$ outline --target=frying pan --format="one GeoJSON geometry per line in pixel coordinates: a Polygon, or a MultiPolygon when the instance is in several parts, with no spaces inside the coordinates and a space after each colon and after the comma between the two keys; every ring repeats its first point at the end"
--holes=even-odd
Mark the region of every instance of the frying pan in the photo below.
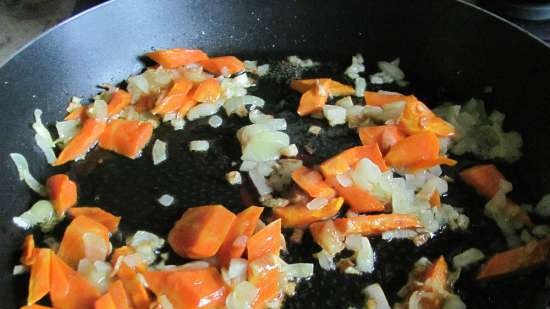
{"type": "MultiPolygon", "coordinates": [[[[223,203],[235,211],[244,208],[239,189],[229,187],[222,178],[240,152],[233,133],[240,123],[228,120],[222,130],[207,129],[200,121],[177,134],[166,128],[159,129],[155,136],[168,142],[170,160],[156,167],[151,166],[150,148],[145,149],[142,159],[131,161],[100,151],[93,151],[85,161],[53,169],[48,167],[34,142],[30,125],[34,108],[42,108],[46,122],[51,124],[62,117],[68,98],[73,95],[88,97],[97,92],[96,85],[103,82],[118,83],[130,74],[140,72],[145,65],[139,56],[152,48],[181,47],[202,48],[210,54],[236,54],[243,58],[275,59],[291,54],[312,57],[328,63],[347,65],[351,54],[362,52],[371,68],[376,61],[398,57],[415,93],[426,102],[435,103],[444,99],[463,100],[473,96],[485,99],[490,108],[497,108],[507,114],[506,125],[520,132],[524,139],[523,160],[505,170],[514,184],[518,201],[534,202],[550,190],[550,149],[544,142],[550,134],[550,114],[546,107],[550,99],[547,74],[550,70],[550,51],[546,45],[510,23],[466,3],[449,0],[318,1],[186,0],[114,0],[74,18],[53,29],[22,50],[0,69],[0,161],[4,170],[0,182],[0,283],[2,308],[19,308],[25,296],[25,278],[11,276],[24,232],[11,224],[11,218],[27,209],[38,198],[17,180],[17,173],[8,156],[9,152],[21,152],[29,160],[32,173],[42,180],[53,172],[68,172],[79,184],[79,204],[100,205],[123,217],[122,231],[144,229],[164,235],[186,207],[210,203],[223,203]],[[190,154],[186,149],[187,142],[199,138],[211,139],[214,145],[207,155],[190,154]],[[163,192],[176,196],[176,206],[161,209],[155,201],[163,192]],[[492,87],[492,93],[483,92],[487,85],[492,87]]],[[[349,305],[361,307],[361,288],[374,281],[382,282],[389,299],[393,301],[413,262],[422,255],[433,258],[442,253],[448,258],[475,245],[489,254],[504,249],[502,238],[496,227],[482,215],[483,201],[470,189],[452,186],[448,202],[465,208],[472,221],[468,234],[447,232],[418,249],[406,241],[373,242],[377,256],[376,272],[358,277],[316,270],[314,279],[300,285],[297,296],[287,300],[285,308],[345,308],[349,305]]],[[[545,270],[521,274],[509,279],[480,284],[473,281],[474,271],[465,271],[455,287],[469,308],[543,308],[550,292],[544,289],[545,270]]],[[[312,163],[358,141],[335,131],[315,141],[318,152],[312,163]]],[[[311,261],[311,253],[317,250],[307,236],[302,246],[289,246],[289,262],[311,261]]],[[[302,123],[287,113],[292,138],[306,142],[303,132],[308,123],[302,123]]],[[[268,84],[260,90],[270,103],[296,99],[275,91],[268,84]]],[[[274,111],[284,114],[284,107],[274,111]]]]}

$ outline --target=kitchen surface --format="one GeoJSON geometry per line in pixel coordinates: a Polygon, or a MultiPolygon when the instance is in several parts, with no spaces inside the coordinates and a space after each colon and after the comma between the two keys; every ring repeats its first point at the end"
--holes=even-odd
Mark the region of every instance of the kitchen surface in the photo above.
{"type": "MultiPolygon", "coordinates": [[[[45,31],[66,19],[96,5],[103,3],[106,0],[0,0],[0,63],[2,63],[20,48],[45,31]]],[[[544,40],[550,43],[550,1],[534,0],[482,0],[480,1],[470,1],[509,19],[544,40]]]]}

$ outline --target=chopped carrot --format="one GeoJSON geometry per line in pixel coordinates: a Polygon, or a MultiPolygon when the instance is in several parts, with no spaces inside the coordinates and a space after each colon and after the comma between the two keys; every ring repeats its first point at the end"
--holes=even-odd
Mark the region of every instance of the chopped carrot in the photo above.
{"type": "Polygon", "coordinates": [[[312,197],[333,198],[336,192],[323,180],[323,177],[318,171],[310,169],[304,166],[302,166],[294,171],[291,177],[295,183],[312,197]]]}
{"type": "Polygon", "coordinates": [[[362,234],[366,236],[373,235],[378,235],[384,232],[399,229],[405,229],[418,228],[422,226],[418,218],[412,215],[402,214],[381,214],[377,215],[361,215],[354,217],[334,219],[334,223],[341,232],[347,234],[362,234]]]}
{"type": "Polygon", "coordinates": [[[61,152],[56,160],[53,165],[58,166],[75,159],[80,156],[84,155],[97,141],[99,137],[106,127],[106,123],[102,121],[99,121],[93,118],[87,118],[83,123],[83,125],[79,133],[76,134],[68,143],[65,147],[61,152]]]}
{"type": "Polygon", "coordinates": [[[281,232],[281,221],[282,220],[278,219],[257,232],[248,240],[247,245],[247,256],[250,261],[263,256],[273,254],[278,255],[282,245],[281,240],[282,235],[281,232]]]}
{"type": "Polygon", "coordinates": [[[126,107],[131,103],[131,95],[127,92],[123,90],[116,90],[112,95],[108,103],[107,109],[109,118],[110,117],[112,117],[118,114],[126,107]]]}
{"type": "Polygon", "coordinates": [[[32,265],[31,269],[28,292],[27,305],[31,305],[35,303],[49,293],[50,289],[50,270],[52,251],[49,249],[37,249],[35,261],[32,265]]]}
{"type": "Polygon", "coordinates": [[[450,124],[436,115],[425,105],[414,96],[409,96],[404,109],[398,121],[398,125],[408,134],[414,134],[426,132],[431,132],[440,137],[445,137],[454,135],[455,131],[454,127],[450,124]]]}
{"type": "Polygon", "coordinates": [[[35,247],[35,243],[34,238],[32,234],[28,234],[30,235],[26,235],[23,244],[22,249],[22,253],[20,259],[21,264],[25,265],[26,266],[30,266],[35,262],[37,254],[38,249],[35,247]]]}
{"type": "Polygon", "coordinates": [[[94,305],[94,309],[117,309],[116,305],[111,294],[110,293],[106,293],[95,301],[94,305]]]}
{"type": "Polygon", "coordinates": [[[321,248],[333,256],[344,249],[344,245],[345,235],[341,233],[335,226],[333,220],[329,220],[325,221],[312,223],[309,227],[313,239],[321,248]]]}
{"type": "Polygon", "coordinates": [[[116,309],[133,309],[133,307],[124,287],[124,286],[121,280],[119,279],[109,285],[108,291],[112,298],[114,303],[115,303],[116,309]]]}
{"type": "Polygon", "coordinates": [[[192,88],[188,93],[185,98],[184,101],[178,110],[178,115],[181,117],[185,117],[189,110],[193,107],[198,104],[198,101],[194,99],[194,94],[196,90],[196,88],[192,88]]]}
{"type": "Polygon", "coordinates": [[[157,98],[157,96],[153,94],[143,94],[145,95],[141,95],[134,105],[133,105],[136,112],[141,113],[149,111],[153,109],[155,105],[157,98]]]}
{"type": "Polygon", "coordinates": [[[47,180],[46,185],[51,201],[58,216],[62,216],[67,209],[74,206],[77,202],[77,187],[75,182],[71,181],[67,175],[63,174],[55,174],[57,175],[50,176],[47,180]]]}
{"type": "Polygon", "coordinates": [[[94,260],[104,260],[110,247],[109,242],[109,230],[100,223],[85,216],[77,216],[68,226],[65,231],[58,251],[59,257],[66,263],[75,269],[80,259],[87,258],[94,260]],[[86,238],[91,237],[90,243],[86,243],[86,238]],[[103,243],[96,241],[97,240],[103,240],[103,243]]]}
{"type": "Polygon", "coordinates": [[[175,309],[183,308],[188,309],[195,309],[220,308],[224,306],[226,297],[229,291],[217,269],[212,267],[207,268],[193,269],[184,269],[172,271],[162,271],[148,272],[144,274],[146,280],[150,288],[157,296],[166,295],[166,296],[175,309]]]}
{"type": "Polygon", "coordinates": [[[317,82],[319,80],[320,84],[328,81],[328,89],[329,95],[334,96],[344,96],[351,95],[355,94],[355,90],[352,86],[346,85],[330,79],[326,78],[320,78],[318,79],[311,79],[296,80],[292,80],[290,84],[291,89],[295,90],[301,93],[304,93],[313,87],[317,82]]]}
{"type": "Polygon", "coordinates": [[[258,288],[258,294],[252,307],[254,309],[260,309],[265,307],[265,303],[279,295],[280,291],[279,280],[280,282],[280,273],[277,266],[276,256],[272,255],[266,255],[250,261],[248,267],[248,281],[258,288]]]}
{"type": "Polygon", "coordinates": [[[235,219],[217,254],[218,262],[221,266],[227,267],[231,259],[241,257],[245,250],[247,241],[252,235],[256,227],[263,209],[262,207],[250,206],[238,214],[235,219]],[[246,241],[240,241],[244,239],[246,241]]]}
{"type": "Polygon", "coordinates": [[[362,127],[358,129],[359,136],[361,141],[363,145],[367,145],[373,143],[377,143],[382,153],[386,153],[394,144],[406,137],[406,135],[398,126],[394,125],[382,125],[380,126],[366,127],[362,127]]]}
{"type": "Polygon", "coordinates": [[[151,123],[134,120],[116,119],[108,124],[99,138],[99,147],[104,149],[113,151],[117,153],[133,159],[137,157],[151,138],[153,130],[153,127],[151,123]]]}
{"type": "Polygon", "coordinates": [[[436,134],[429,132],[425,132],[409,136],[393,145],[385,157],[385,160],[388,165],[398,169],[403,169],[413,171],[424,169],[440,164],[455,165],[456,161],[443,157],[439,157],[439,144],[436,134]]]}
{"type": "Polygon", "coordinates": [[[124,263],[120,265],[121,269],[117,274],[123,285],[125,290],[135,309],[148,309],[152,302],[150,297],[137,272],[133,270],[124,263]]]}
{"type": "Polygon", "coordinates": [[[193,94],[193,100],[200,102],[212,103],[218,100],[221,94],[221,88],[220,84],[218,80],[214,78],[208,78],[200,83],[197,87],[193,94]]]}
{"type": "Polygon", "coordinates": [[[441,198],[439,192],[436,190],[434,190],[431,195],[429,200],[430,206],[434,208],[438,208],[441,207],[441,198]]]}
{"type": "Polygon", "coordinates": [[[19,309],[56,309],[52,307],[43,306],[35,304],[27,306],[24,306],[19,309]]]}
{"type": "Polygon", "coordinates": [[[480,194],[486,198],[491,199],[500,189],[501,181],[505,179],[501,172],[497,169],[495,165],[491,164],[484,164],[482,165],[476,165],[461,171],[459,174],[462,180],[467,184],[472,187],[480,194]]]}
{"type": "Polygon", "coordinates": [[[346,172],[353,168],[357,162],[364,158],[368,158],[379,167],[381,171],[385,171],[388,169],[377,144],[370,144],[368,145],[352,147],[325,161],[320,165],[320,169],[325,177],[341,174],[346,172]]]}
{"type": "Polygon", "coordinates": [[[396,93],[384,92],[377,92],[365,91],[364,96],[365,104],[373,106],[383,106],[387,104],[399,102],[401,101],[406,102],[414,96],[407,96],[396,93]]]}
{"type": "Polygon", "coordinates": [[[131,247],[125,245],[117,248],[114,250],[111,256],[110,261],[113,267],[115,266],[117,262],[120,257],[132,254],[136,253],[135,252],[131,247]]]}
{"type": "Polygon", "coordinates": [[[311,210],[307,208],[306,204],[302,203],[290,205],[283,207],[274,208],[273,211],[274,217],[282,219],[282,226],[285,228],[298,227],[296,228],[306,227],[311,223],[328,219],[334,217],[339,211],[343,205],[344,199],[340,197],[331,199],[323,208],[315,210],[311,210]]]}
{"type": "Polygon", "coordinates": [[[448,285],[447,283],[448,279],[448,267],[446,262],[443,256],[441,256],[424,272],[423,279],[425,284],[423,288],[428,291],[447,289],[448,285]]]}
{"type": "Polygon", "coordinates": [[[312,113],[321,111],[323,107],[326,103],[329,95],[328,88],[330,80],[326,79],[319,79],[310,89],[303,93],[300,99],[299,106],[297,112],[300,116],[305,116],[312,113]]]}
{"type": "Polygon", "coordinates": [[[83,120],[88,117],[87,116],[86,106],[80,106],[71,111],[64,119],[65,121],[70,120],[83,120]]]}
{"type": "Polygon", "coordinates": [[[359,213],[379,212],[385,210],[385,207],[383,203],[379,201],[367,191],[354,184],[346,187],[342,186],[335,176],[332,175],[327,177],[326,181],[336,190],[339,196],[341,196],[352,211],[359,213]]]}
{"type": "Polygon", "coordinates": [[[104,226],[111,232],[115,232],[118,228],[121,217],[114,215],[98,207],[78,207],[69,209],[68,213],[71,217],[75,218],[79,216],[85,216],[91,219],[100,223],[104,226]]]}
{"type": "Polygon", "coordinates": [[[478,280],[493,278],[513,273],[520,270],[537,267],[543,265],[547,259],[550,253],[550,238],[548,238],[543,240],[531,242],[521,247],[498,253],[492,256],[481,268],[477,276],[478,280]]]}
{"type": "Polygon", "coordinates": [[[94,309],[94,303],[100,296],[99,292],[86,278],[82,277],[62,260],[54,254],[51,255],[51,275],[50,280],[51,284],[50,293],[50,297],[53,307],[60,309],[94,309]]]}
{"type": "Polygon", "coordinates": [[[174,225],[168,236],[168,241],[174,251],[181,256],[198,259],[214,256],[222,244],[228,233],[236,216],[222,205],[206,205],[187,209],[180,219],[174,225]]]}
{"type": "Polygon", "coordinates": [[[233,74],[244,71],[245,68],[244,63],[237,58],[233,56],[223,56],[219,57],[215,57],[204,60],[200,62],[204,69],[205,70],[211,73],[218,75],[233,74]]]}
{"type": "Polygon", "coordinates": [[[194,49],[173,48],[173,49],[156,50],[145,55],[160,65],[165,68],[170,69],[176,68],[187,64],[196,63],[208,59],[207,54],[200,50],[194,49]]]}
{"type": "Polygon", "coordinates": [[[168,113],[177,111],[181,107],[185,101],[186,96],[193,86],[192,82],[184,78],[181,78],[174,80],[169,90],[165,94],[160,96],[157,100],[156,105],[151,111],[153,114],[164,115],[168,113]]]}
{"type": "Polygon", "coordinates": [[[121,246],[114,250],[110,260],[112,266],[116,268],[118,263],[118,271],[115,273],[120,277],[127,277],[136,272],[142,273],[147,270],[147,265],[138,255],[134,255],[136,252],[134,249],[128,246],[121,246]],[[132,265],[128,265],[124,259],[119,262],[119,259],[133,254],[133,258],[132,265]],[[135,258],[139,258],[136,260],[135,258]]]}

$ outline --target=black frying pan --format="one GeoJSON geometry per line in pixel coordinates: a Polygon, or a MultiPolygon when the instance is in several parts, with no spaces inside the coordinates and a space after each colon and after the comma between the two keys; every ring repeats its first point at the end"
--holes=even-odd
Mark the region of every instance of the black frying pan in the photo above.
{"type": "MultiPolygon", "coordinates": [[[[0,287],[3,291],[2,308],[15,308],[22,304],[25,294],[24,277],[14,278],[11,273],[24,232],[11,224],[11,218],[27,209],[36,198],[24,185],[18,182],[15,168],[7,155],[11,152],[21,152],[29,159],[33,173],[43,179],[54,171],[48,167],[34,143],[31,125],[33,108],[41,108],[48,124],[63,116],[67,100],[72,95],[88,97],[96,92],[95,86],[102,82],[118,83],[130,74],[142,71],[143,65],[138,56],[151,49],[177,46],[202,48],[210,54],[236,54],[246,58],[274,59],[295,53],[335,64],[330,70],[341,71],[353,53],[362,52],[372,68],[376,61],[399,57],[416,94],[432,104],[443,99],[463,100],[473,96],[485,98],[489,105],[505,112],[508,126],[520,131],[524,139],[524,157],[518,164],[507,168],[519,200],[533,202],[550,190],[550,150],[543,141],[550,135],[550,116],[546,106],[550,100],[547,74],[550,70],[550,52],[546,45],[512,25],[470,5],[449,0],[321,1],[240,1],[115,0],[79,16],[49,32],[22,51],[0,69],[0,124],[0,158],[4,173],[0,180],[0,287]],[[482,92],[485,86],[492,86],[493,92],[489,95],[482,92]]],[[[240,123],[227,121],[224,130],[212,130],[197,122],[178,135],[167,129],[158,129],[157,136],[169,141],[170,161],[155,168],[150,164],[150,148],[145,149],[144,159],[131,161],[100,151],[93,151],[85,162],[59,167],[55,171],[67,171],[79,183],[80,203],[100,205],[123,216],[123,231],[142,229],[165,234],[186,207],[216,202],[237,210],[244,207],[239,190],[228,186],[222,178],[239,152],[233,133],[240,123]],[[205,156],[189,154],[185,149],[188,141],[205,137],[216,142],[213,149],[205,156]],[[163,193],[175,194],[178,203],[173,208],[161,209],[154,200],[163,193]]],[[[478,246],[488,253],[503,249],[500,233],[482,214],[482,201],[469,189],[457,187],[449,195],[450,202],[467,209],[472,221],[470,233],[446,233],[419,249],[406,242],[374,243],[378,258],[376,271],[370,275],[355,277],[316,270],[315,278],[299,287],[298,296],[287,300],[287,308],[345,308],[349,305],[360,306],[363,297],[358,291],[368,283],[381,281],[392,302],[412,264],[419,256],[426,255],[431,258],[444,253],[448,259],[465,248],[478,246]]],[[[549,293],[543,289],[545,271],[523,273],[511,279],[481,284],[473,283],[472,271],[463,273],[456,289],[470,308],[542,308],[549,293]]],[[[358,141],[344,132],[333,132],[316,142],[317,156],[310,158],[312,163],[358,141]]],[[[303,246],[291,246],[288,261],[309,261],[316,248],[307,237],[303,246]]],[[[258,90],[271,102],[292,98],[266,83],[258,90]]],[[[291,113],[286,113],[290,119],[290,134],[298,140],[304,139],[303,130],[308,125],[292,120],[291,113]]],[[[273,111],[283,113],[291,107],[276,105],[273,111]]]]}

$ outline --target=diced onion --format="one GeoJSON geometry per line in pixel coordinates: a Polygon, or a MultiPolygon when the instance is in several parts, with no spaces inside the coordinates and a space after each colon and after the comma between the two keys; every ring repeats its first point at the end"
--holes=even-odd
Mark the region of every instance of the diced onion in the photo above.
{"type": "Polygon", "coordinates": [[[51,164],[56,160],[56,156],[55,153],[49,143],[48,139],[41,135],[37,134],[33,137],[35,137],[35,141],[40,149],[44,154],[48,163],[51,164]]]}
{"type": "Polygon", "coordinates": [[[84,246],[85,258],[91,261],[102,261],[106,258],[109,253],[110,245],[101,237],[94,233],[87,232],[89,233],[85,233],[82,237],[83,244],[84,246]]]}
{"type": "Polygon", "coordinates": [[[281,150],[281,155],[285,156],[286,157],[294,157],[298,155],[298,151],[299,152],[297,147],[296,144],[290,144],[290,145],[286,147],[281,150]]]}
{"type": "Polygon", "coordinates": [[[108,103],[103,100],[95,100],[94,102],[86,111],[89,117],[94,118],[100,121],[106,121],[108,117],[108,109],[107,104],[108,103]]]}
{"type": "Polygon", "coordinates": [[[381,61],[377,63],[379,69],[390,76],[395,80],[402,80],[406,77],[405,76],[404,72],[400,69],[398,65],[399,63],[399,58],[398,58],[391,62],[381,61]]]}
{"type": "Polygon", "coordinates": [[[356,79],[355,80],[355,96],[358,97],[363,97],[366,89],[367,84],[365,79],[361,77],[360,77],[356,79]]]}
{"type": "Polygon", "coordinates": [[[64,121],[56,122],[56,127],[58,135],[58,139],[55,141],[65,144],[73,138],[79,131],[80,121],[78,120],[68,120],[64,121]]]}
{"type": "Polygon", "coordinates": [[[308,278],[312,276],[313,276],[314,270],[314,265],[310,263],[297,263],[293,264],[287,264],[283,266],[283,272],[285,273],[286,277],[290,279],[295,279],[308,278]]]}
{"type": "Polygon", "coordinates": [[[102,261],[91,261],[87,259],[83,259],[79,261],[77,269],[78,273],[85,278],[102,293],[106,292],[107,288],[108,288],[110,275],[112,271],[112,267],[109,263],[102,261]]]}
{"type": "Polygon", "coordinates": [[[192,141],[189,143],[189,147],[190,151],[200,152],[204,152],[208,150],[210,146],[209,142],[205,140],[194,140],[196,141],[192,141]]]}
{"type": "Polygon", "coordinates": [[[345,71],[345,75],[352,79],[356,79],[360,77],[359,74],[365,71],[364,61],[362,55],[358,54],[352,57],[352,63],[345,71]]]}
{"type": "Polygon", "coordinates": [[[229,171],[225,176],[225,177],[229,184],[233,185],[237,185],[242,183],[242,178],[241,174],[237,171],[229,171]]]}
{"type": "Polygon", "coordinates": [[[369,285],[363,291],[367,298],[368,299],[374,300],[375,304],[376,304],[374,308],[369,307],[369,309],[391,309],[383,290],[379,283],[377,283],[369,285]]]}
{"type": "Polygon", "coordinates": [[[28,268],[26,266],[22,265],[15,265],[12,272],[12,275],[20,275],[25,273],[28,272],[28,268]]]}
{"type": "Polygon", "coordinates": [[[256,169],[253,170],[249,171],[249,176],[260,196],[269,194],[273,192],[272,188],[268,185],[267,181],[264,176],[260,174],[256,169]]]}
{"type": "Polygon", "coordinates": [[[247,172],[252,170],[256,168],[259,162],[249,161],[244,160],[244,162],[243,160],[239,169],[240,171],[247,172]]]}
{"type": "Polygon", "coordinates": [[[35,179],[30,173],[27,161],[24,156],[18,153],[10,153],[10,156],[16,166],[17,170],[19,174],[19,179],[24,181],[31,189],[37,193],[42,196],[47,196],[46,188],[35,179]]]}
{"type": "Polygon", "coordinates": [[[24,229],[28,229],[38,224],[42,226],[43,230],[51,230],[55,225],[58,221],[55,210],[53,206],[50,201],[46,200],[39,200],[28,210],[19,216],[13,218],[13,222],[18,226],[24,229]]]}
{"type": "Polygon", "coordinates": [[[390,241],[394,239],[406,239],[414,237],[418,235],[417,231],[404,229],[402,230],[397,230],[387,231],[383,233],[382,234],[382,239],[390,241]]]}
{"type": "Polygon", "coordinates": [[[157,139],[154,143],[152,150],[152,154],[153,164],[157,165],[163,162],[167,159],[167,144],[161,140],[157,139]]]}
{"type": "Polygon", "coordinates": [[[174,197],[168,194],[163,194],[158,200],[159,204],[160,204],[165,207],[167,207],[173,204],[174,200],[175,200],[174,197]]]}
{"type": "Polygon", "coordinates": [[[283,132],[275,131],[268,131],[261,132],[253,135],[248,142],[245,143],[242,151],[243,153],[241,159],[246,160],[259,162],[275,160],[279,158],[282,149],[289,146],[289,136],[283,132]]]}
{"type": "Polygon", "coordinates": [[[378,183],[381,178],[382,174],[379,167],[375,164],[368,158],[362,158],[357,164],[355,168],[350,175],[353,180],[353,182],[363,189],[369,191],[373,188],[374,184],[378,183]]]}
{"type": "Polygon", "coordinates": [[[466,267],[470,265],[478,262],[484,259],[485,255],[479,249],[475,248],[470,248],[459,254],[453,257],[452,261],[453,265],[456,269],[466,267]]]}
{"type": "Polygon", "coordinates": [[[320,197],[316,197],[306,204],[306,207],[311,210],[319,210],[321,209],[328,204],[329,200],[326,198],[320,197]]]}
{"type": "Polygon", "coordinates": [[[328,271],[336,269],[335,268],[335,264],[333,260],[333,256],[327,253],[327,252],[323,250],[313,255],[317,258],[317,259],[321,268],[328,271]]]}
{"type": "Polygon", "coordinates": [[[341,186],[344,187],[349,187],[353,185],[353,181],[348,174],[338,174],[337,176],[336,174],[336,179],[341,186]]]}
{"type": "Polygon", "coordinates": [[[156,258],[156,251],[162,247],[165,243],[164,239],[160,238],[156,235],[152,233],[145,231],[138,231],[125,242],[136,251],[143,259],[145,263],[150,264],[154,262],[156,258]]]}
{"type": "Polygon", "coordinates": [[[269,64],[264,64],[257,67],[256,74],[261,77],[267,75],[269,72],[270,67],[269,64]]]}
{"type": "Polygon", "coordinates": [[[34,113],[35,119],[35,123],[31,124],[36,133],[34,137],[37,144],[40,149],[44,154],[48,163],[51,164],[56,160],[56,156],[52,148],[56,146],[55,145],[51,135],[48,129],[44,125],[41,119],[42,111],[39,109],[35,109],[34,113]]]}
{"type": "Polygon", "coordinates": [[[230,279],[233,279],[241,277],[246,277],[246,273],[248,265],[248,261],[244,259],[238,258],[234,258],[230,260],[230,262],[228,270],[228,275],[230,279]]]}
{"type": "Polygon", "coordinates": [[[250,309],[258,295],[259,291],[253,284],[247,281],[243,281],[236,285],[232,292],[228,295],[225,302],[227,309],[250,309]]]}
{"type": "Polygon", "coordinates": [[[348,108],[352,107],[354,105],[353,102],[353,101],[350,96],[345,96],[347,97],[342,98],[335,102],[335,105],[340,106],[347,109],[348,108]]]}
{"type": "Polygon", "coordinates": [[[222,104],[217,102],[213,103],[202,103],[197,105],[190,109],[188,113],[187,114],[187,119],[191,121],[204,117],[212,115],[217,113],[220,108],[222,104]]]}
{"type": "Polygon", "coordinates": [[[223,120],[220,116],[214,115],[209,118],[208,123],[211,127],[216,128],[220,127],[222,125],[223,121],[223,120]]]}
{"type": "Polygon", "coordinates": [[[246,107],[248,105],[255,107],[264,107],[265,101],[261,98],[256,96],[248,95],[239,96],[233,97],[225,101],[224,105],[223,105],[227,115],[229,116],[235,113],[242,117],[247,114],[246,107]]]}
{"type": "Polygon", "coordinates": [[[314,61],[311,59],[302,59],[295,55],[292,55],[287,57],[288,62],[289,62],[294,65],[304,68],[309,68],[320,65],[319,64],[319,63],[314,61]]]}
{"type": "Polygon", "coordinates": [[[345,108],[337,105],[326,105],[324,106],[323,107],[323,113],[324,117],[328,120],[330,126],[334,126],[338,125],[343,124],[346,122],[346,116],[347,118],[346,110],[345,108]]]}

